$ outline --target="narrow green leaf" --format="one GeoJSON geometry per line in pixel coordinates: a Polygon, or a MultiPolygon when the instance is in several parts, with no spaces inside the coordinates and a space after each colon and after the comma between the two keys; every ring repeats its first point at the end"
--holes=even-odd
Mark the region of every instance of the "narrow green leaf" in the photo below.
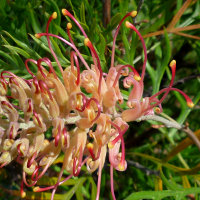
{"type": "MultiPolygon", "coordinates": [[[[11,55],[14,61],[15,60],[16,65],[19,67],[20,67],[24,66],[24,63],[21,58],[18,54],[17,52],[10,48],[8,48],[11,53],[10,57],[11,55]]],[[[1,35],[1,37],[3,41],[5,43],[4,47],[6,45],[11,46],[5,38],[1,35]]]]}
{"type": "MultiPolygon", "coordinates": [[[[179,124],[183,124],[186,119],[193,109],[187,108],[188,107],[184,108],[181,112],[181,113],[178,118],[177,121],[179,124]]],[[[193,98],[193,102],[195,105],[199,102],[200,98],[200,90],[196,95],[194,99],[193,98]]],[[[172,137],[176,134],[177,130],[178,129],[173,129],[169,132],[168,136],[169,134],[169,137],[172,137]]]]}
{"type": "Polygon", "coordinates": [[[149,191],[137,192],[133,193],[126,198],[125,200],[132,200],[149,199],[161,199],[166,197],[170,197],[172,196],[174,197],[178,195],[185,196],[189,194],[198,194],[200,193],[200,189],[198,188],[191,188],[187,189],[172,190],[156,191],[149,191]]]}
{"type": "Polygon", "coordinates": [[[67,0],[67,2],[70,6],[73,12],[75,18],[77,19],[77,16],[73,5],[71,1],[72,0],[67,0]]]}
{"type": "Polygon", "coordinates": [[[17,67],[15,60],[11,57],[13,56],[11,56],[7,53],[3,51],[0,50],[0,55],[6,59],[10,64],[16,67],[17,67]]]}
{"type": "Polygon", "coordinates": [[[179,186],[172,180],[172,176],[170,180],[166,178],[161,169],[160,171],[160,175],[164,184],[167,188],[168,189],[173,190],[177,190],[183,188],[179,186]]]}
{"type": "Polygon", "coordinates": [[[6,69],[9,69],[10,67],[7,63],[2,60],[0,60],[0,72],[6,69]]]}
{"type": "Polygon", "coordinates": [[[9,45],[10,45],[3,35],[1,35],[1,38],[4,44],[9,45]]]}
{"type": "MultiPolygon", "coordinates": [[[[58,179],[57,177],[53,177],[43,176],[37,183],[37,185],[42,185],[49,186],[54,185],[56,184],[58,179]]],[[[70,185],[74,185],[76,184],[78,180],[76,179],[72,179],[72,178],[68,180],[61,185],[63,185],[67,186],[70,185]]],[[[61,181],[65,180],[63,179],[65,178],[61,178],[61,181]]]]}
{"type": "Polygon", "coordinates": [[[156,79],[155,80],[156,72],[150,64],[151,63],[147,62],[146,68],[151,78],[152,84],[155,85],[156,79]]]}
{"type": "Polygon", "coordinates": [[[79,21],[80,24],[85,31],[85,32],[89,32],[90,30],[90,29],[86,23],[81,23],[83,22],[79,21]]]}
{"type": "MultiPolygon", "coordinates": [[[[55,23],[55,27],[60,35],[64,38],[68,40],[68,36],[65,30],[64,30],[59,26],[56,24],[55,23]]],[[[72,30],[71,33],[72,35],[72,30]]]]}
{"type": "Polygon", "coordinates": [[[3,31],[6,35],[10,37],[17,45],[27,51],[29,51],[30,47],[26,44],[17,39],[9,33],[7,31],[3,31]]]}
{"type": "Polygon", "coordinates": [[[129,63],[132,65],[134,57],[135,57],[136,48],[136,44],[137,40],[136,41],[137,36],[136,38],[136,34],[134,31],[132,34],[132,40],[130,45],[129,58],[129,63]]]}
{"type": "MultiPolygon", "coordinates": [[[[51,193],[49,192],[39,192],[41,193],[31,192],[27,191],[26,194],[26,199],[31,200],[47,200],[51,199],[51,193]]],[[[16,196],[21,197],[21,194],[19,190],[13,190],[3,189],[13,196],[16,196]]],[[[54,200],[59,200],[63,199],[63,196],[65,195],[61,194],[55,194],[54,196],[54,200]]]]}
{"type": "MultiPolygon", "coordinates": [[[[39,193],[33,192],[27,192],[26,195],[26,199],[33,200],[47,200],[51,199],[51,194],[52,196],[51,192],[43,192],[39,193]]],[[[59,200],[63,199],[63,196],[65,195],[61,194],[55,194],[54,196],[54,200],[59,200]]]]}
{"type": "Polygon", "coordinates": [[[81,4],[80,11],[80,15],[81,21],[82,23],[86,24],[85,15],[85,6],[83,5],[85,5],[83,1],[81,4]]]}
{"type": "Polygon", "coordinates": [[[151,161],[157,164],[159,164],[165,167],[167,167],[167,168],[172,170],[176,172],[183,170],[187,170],[186,169],[178,167],[175,166],[168,163],[163,163],[162,160],[146,154],[135,152],[134,151],[133,155],[139,156],[146,159],[151,161]]]}
{"type": "Polygon", "coordinates": [[[171,50],[170,41],[168,35],[168,34],[165,30],[165,35],[164,33],[165,39],[165,50],[162,52],[164,52],[162,62],[163,63],[159,66],[158,67],[156,71],[157,71],[157,74],[155,78],[156,79],[155,83],[156,83],[154,86],[153,90],[153,94],[157,93],[159,90],[161,82],[162,79],[166,68],[167,67],[171,57],[171,50]]]}
{"type": "Polygon", "coordinates": [[[114,29],[115,27],[116,29],[116,27],[119,23],[121,19],[121,16],[123,16],[119,13],[118,13],[112,17],[111,20],[106,29],[106,32],[108,32],[114,29]]]}
{"type": "Polygon", "coordinates": [[[47,45],[42,41],[34,36],[30,34],[29,34],[38,45],[42,48],[49,53],[50,53],[50,51],[47,45]]]}
{"type": "Polygon", "coordinates": [[[101,33],[99,33],[99,41],[97,45],[97,47],[99,54],[100,59],[102,62],[102,69],[104,72],[108,70],[107,67],[106,65],[105,67],[105,61],[106,63],[105,59],[105,55],[104,52],[105,54],[106,43],[105,39],[101,33]]]}
{"type": "Polygon", "coordinates": [[[125,65],[129,64],[129,63],[122,59],[118,56],[115,54],[115,60],[117,60],[120,64],[124,64],[125,65]]]}
{"type": "Polygon", "coordinates": [[[40,58],[40,57],[37,52],[33,50],[33,49],[23,42],[21,42],[21,41],[17,39],[9,33],[5,31],[3,31],[6,35],[10,37],[15,43],[25,51],[31,56],[33,56],[38,59],[40,58]]]}
{"type": "Polygon", "coordinates": [[[76,199],[79,200],[84,200],[82,190],[81,192],[81,187],[77,187],[79,188],[77,189],[75,195],[76,193],[76,199]]]}
{"type": "Polygon", "coordinates": [[[130,43],[129,45],[130,42],[128,40],[125,29],[122,29],[122,39],[125,49],[125,61],[129,62],[130,56],[130,43]]]}
{"type": "Polygon", "coordinates": [[[51,41],[53,45],[52,45],[56,55],[61,58],[61,59],[66,61],[68,64],[69,62],[63,55],[61,51],[61,50],[56,42],[52,37],[51,40],[51,41]]]}
{"type": "Polygon", "coordinates": [[[96,198],[97,188],[95,183],[92,177],[89,177],[89,180],[91,184],[91,200],[95,200],[96,198]]]}
{"type": "Polygon", "coordinates": [[[63,195],[63,199],[66,200],[70,200],[75,193],[78,188],[81,187],[86,180],[86,178],[84,177],[80,178],[77,180],[77,181],[76,185],[72,188],[65,194],[63,195]]]}
{"type": "MultiPolygon", "coordinates": [[[[59,7],[57,4],[58,3],[54,0],[45,0],[46,3],[50,5],[48,6],[52,6],[55,13],[56,11],[57,13],[57,18],[54,20],[52,21],[56,21],[56,25],[57,23],[59,27],[60,26],[61,20],[61,15],[59,7]]],[[[50,15],[52,14],[51,12],[50,15]]],[[[56,31],[55,29],[54,31],[56,31]]],[[[57,34],[56,32],[55,34],[57,34]]]]}
{"type": "Polygon", "coordinates": [[[5,8],[6,4],[6,0],[0,0],[0,6],[1,4],[0,8],[1,14],[4,16],[6,16],[5,8]]]}
{"type": "Polygon", "coordinates": [[[4,46],[12,51],[14,51],[26,58],[29,58],[30,56],[28,53],[21,49],[17,47],[9,45],[4,45],[4,46]]]}
{"type": "Polygon", "coordinates": [[[190,169],[182,168],[183,167],[178,167],[174,165],[167,163],[163,162],[162,160],[146,154],[135,152],[133,153],[129,153],[132,155],[140,156],[141,157],[151,161],[157,164],[160,164],[162,166],[172,170],[175,172],[179,173],[181,175],[192,175],[197,174],[200,170],[200,164],[198,164],[194,167],[190,169]]]}
{"type": "Polygon", "coordinates": [[[31,7],[30,3],[28,4],[29,6],[29,14],[31,23],[29,24],[31,24],[33,29],[35,33],[39,33],[43,31],[42,30],[40,26],[40,23],[39,23],[37,18],[36,17],[37,15],[31,7]]]}
{"type": "MultiPolygon", "coordinates": [[[[182,151],[190,145],[194,143],[189,137],[186,137],[185,139],[181,141],[178,145],[171,150],[163,160],[164,162],[168,162],[170,160],[180,152],[182,151]]],[[[194,132],[194,133],[197,137],[198,138],[200,139],[200,129],[194,132]]]]}
{"type": "Polygon", "coordinates": [[[20,34],[22,35],[23,39],[24,42],[29,43],[27,31],[26,27],[26,23],[24,21],[22,25],[20,28],[20,34]]]}
{"type": "Polygon", "coordinates": [[[129,1],[119,1],[120,12],[124,14],[125,13],[127,12],[129,4],[129,1]]]}

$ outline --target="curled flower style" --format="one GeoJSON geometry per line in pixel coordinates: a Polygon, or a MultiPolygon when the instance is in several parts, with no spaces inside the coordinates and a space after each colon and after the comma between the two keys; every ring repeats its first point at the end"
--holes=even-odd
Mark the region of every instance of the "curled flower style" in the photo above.
{"type": "Polygon", "coordinates": [[[85,38],[84,43],[89,49],[94,63],[90,67],[85,60],[75,45],[71,36],[70,31],[72,27],[71,23],[67,23],[67,32],[69,41],[57,35],[49,33],[49,27],[52,20],[56,19],[58,13],[54,12],[47,21],[46,32],[36,34],[37,39],[46,36],[50,51],[56,62],[62,77],[59,77],[53,67],[50,59],[45,57],[37,60],[29,59],[25,60],[25,66],[32,79],[25,80],[8,71],[1,72],[0,83],[0,112],[1,116],[0,121],[0,167],[6,166],[14,159],[23,166],[23,180],[21,186],[21,193],[24,198],[23,184],[29,187],[35,186],[40,179],[63,151],[64,157],[62,167],[56,184],[45,188],[34,187],[34,192],[41,192],[47,190],[53,190],[51,199],[53,200],[57,187],[73,176],[78,176],[83,165],[87,165],[87,170],[91,173],[98,169],[97,200],[99,200],[102,169],[104,165],[107,152],[109,155],[111,183],[111,191],[113,199],[116,199],[114,194],[113,173],[113,169],[120,171],[124,171],[127,167],[127,163],[125,159],[125,144],[123,136],[129,128],[128,122],[136,120],[145,115],[154,115],[155,110],[158,114],[162,112],[162,103],[170,91],[178,91],[186,100],[187,104],[191,109],[194,105],[191,100],[185,93],[178,89],[173,87],[176,68],[176,61],[172,60],[170,64],[172,76],[169,86],[161,90],[152,96],[143,98],[144,80],[147,57],[147,52],[145,43],[140,33],[133,24],[127,21],[125,23],[126,27],[133,30],[138,36],[142,44],[144,52],[144,59],[141,76],[133,66],[129,65],[115,65],[114,60],[116,38],[122,23],[130,16],[134,18],[137,14],[136,10],[125,15],[118,25],[114,36],[111,59],[111,64],[108,73],[103,73],[100,60],[98,54],[89,38],[77,20],[66,9],[62,9],[62,13],[73,21],[78,27],[85,38]],[[51,45],[50,37],[57,38],[73,49],[70,54],[71,64],[68,68],[64,69],[58,59],[51,45]],[[130,88],[131,90],[127,101],[124,99],[119,86],[119,81],[122,77],[124,88],[130,88]],[[38,70],[35,74],[30,70],[28,65],[30,62],[36,65],[38,70]],[[52,136],[50,140],[45,137],[46,130],[52,130],[52,136]],[[68,171],[70,175],[62,181],[61,180],[64,170],[68,171]],[[118,109],[124,100],[128,109],[124,110],[118,109]],[[75,128],[68,130],[69,124],[75,124],[75,128]],[[79,62],[81,62],[86,69],[81,70],[79,62]],[[85,90],[89,95],[83,94],[85,90]],[[162,95],[160,99],[158,97],[162,95]]]}

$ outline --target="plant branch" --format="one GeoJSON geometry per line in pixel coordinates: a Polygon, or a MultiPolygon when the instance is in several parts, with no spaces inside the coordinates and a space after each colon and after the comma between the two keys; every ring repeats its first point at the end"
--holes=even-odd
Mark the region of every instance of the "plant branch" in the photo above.
{"type": "Polygon", "coordinates": [[[111,17],[111,0],[103,0],[103,23],[104,27],[108,26],[106,25],[109,24],[111,17]]]}
{"type": "Polygon", "coordinates": [[[167,128],[175,128],[182,131],[186,133],[187,135],[194,143],[198,148],[200,152],[200,142],[196,135],[193,132],[189,127],[181,125],[179,123],[172,121],[170,121],[164,118],[157,115],[146,115],[144,116],[143,116],[137,119],[138,123],[139,121],[150,120],[151,120],[163,123],[167,128]]]}
{"type": "MultiPolygon", "coordinates": [[[[139,13],[141,9],[144,2],[144,0],[140,0],[137,7],[137,13],[139,13]]],[[[133,24],[137,23],[136,22],[136,17],[134,17],[133,20],[133,24]]]]}
{"type": "Polygon", "coordinates": [[[154,170],[150,170],[152,169],[147,168],[139,163],[138,162],[130,161],[132,160],[127,160],[128,165],[134,166],[135,168],[139,169],[144,172],[145,172],[147,176],[152,175],[160,176],[160,171],[154,170]]]}
{"type": "Polygon", "coordinates": [[[188,80],[195,79],[195,78],[199,78],[200,76],[200,74],[195,74],[197,75],[191,75],[187,77],[185,77],[179,80],[173,84],[173,87],[179,84],[183,84],[184,83],[188,80]]]}

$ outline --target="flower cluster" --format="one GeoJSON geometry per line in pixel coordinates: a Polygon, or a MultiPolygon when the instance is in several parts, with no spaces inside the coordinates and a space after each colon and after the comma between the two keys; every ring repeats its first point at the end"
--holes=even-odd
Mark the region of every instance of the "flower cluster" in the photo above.
{"type": "Polygon", "coordinates": [[[84,43],[89,49],[93,60],[93,65],[89,66],[75,45],[70,34],[72,23],[67,23],[67,32],[69,41],[57,35],[49,33],[49,26],[52,20],[57,17],[56,11],[50,16],[44,33],[38,33],[34,36],[38,38],[45,36],[47,39],[49,48],[53,56],[62,75],[59,78],[49,58],[45,57],[38,60],[28,59],[25,61],[25,65],[32,78],[28,80],[21,78],[10,72],[6,71],[1,72],[0,87],[0,168],[8,165],[11,161],[15,160],[23,166],[22,197],[26,195],[23,189],[23,183],[29,187],[36,185],[38,180],[43,176],[62,151],[64,155],[62,167],[56,184],[52,186],[44,188],[35,187],[33,191],[38,192],[52,189],[52,200],[58,186],[73,176],[78,176],[83,165],[86,165],[88,172],[93,172],[98,169],[98,176],[97,199],[99,199],[101,178],[101,172],[104,165],[107,153],[109,154],[111,181],[111,191],[114,200],[115,198],[113,184],[113,169],[124,171],[127,166],[125,158],[125,143],[123,137],[129,127],[127,123],[145,115],[154,115],[154,112],[158,113],[162,112],[161,103],[170,91],[177,91],[182,94],[185,98],[189,107],[194,107],[191,99],[184,93],[178,89],[173,88],[173,84],[176,68],[176,62],[173,60],[170,64],[172,75],[171,81],[168,87],[163,89],[153,96],[143,98],[143,81],[145,73],[145,68],[147,60],[147,54],[144,41],[141,35],[134,25],[127,21],[125,23],[126,27],[135,31],[142,43],[144,52],[144,61],[141,76],[133,66],[129,65],[115,65],[114,60],[116,38],[118,34],[120,27],[127,17],[135,17],[137,14],[136,10],[125,15],[116,29],[114,37],[112,50],[111,63],[108,73],[102,71],[100,60],[94,47],[87,35],[77,20],[65,9],[62,10],[63,15],[69,17],[79,28],[85,38],[84,43]],[[71,64],[68,68],[63,69],[51,45],[50,37],[58,38],[72,49],[70,56],[71,60],[71,64]],[[132,89],[126,102],[128,110],[121,110],[120,105],[125,101],[120,91],[119,84],[119,79],[123,79],[123,87],[132,89]],[[36,64],[38,70],[35,75],[29,68],[30,63],[36,64]],[[71,175],[62,181],[61,180],[64,169],[71,175]],[[49,140],[45,136],[46,130],[52,130],[52,136],[49,140]],[[84,70],[80,70],[80,61],[85,68],[84,70]],[[69,124],[74,124],[75,128],[69,129],[69,124]],[[161,100],[157,97],[162,94],[161,100]]]}

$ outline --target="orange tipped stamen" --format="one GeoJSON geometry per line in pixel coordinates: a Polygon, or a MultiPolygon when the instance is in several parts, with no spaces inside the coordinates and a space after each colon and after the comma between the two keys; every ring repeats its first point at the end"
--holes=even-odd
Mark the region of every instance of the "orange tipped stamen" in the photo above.
{"type": "Polygon", "coordinates": [[[84,43],[85,45],[89,47],[91,44],[90,40],[88,39],[90,38],[85,38],[84,43]]]}
{"type": "Polygon", "coordinates": [[[108,148],[111,149],[113,148],[116,142],[113,143],[113,141],[108,143],[108,148]]]}
{"type": "Polygon", "coordinates": [[[68,11],[66,9],[62,9],[62,13],[64,16],[68,15],[68,11]]]}
{"type": "Polygon", "coordinates": [[[51,14],[52,19],[56,19],[57,17],[57,12],[53,12],[52,16],[51,14]]]}
{"type": "Polygon", "coordinates": [[[159,107],[155,107],[154,111],[158,114],[160,114],[160,110],[161,111],[159,107]]]}
{"type": "MultiPolygon", "coordinates": [[[[148,108],[150,109],[162,103],[164,99],[165,99],[167,95],[170,91],[171,90],[175,90],[178,91],[178,90],[174,88],[175,89],[172,89],[173,84],[174,82],[176,70],[176,61],[174,60],[172,60],[169,65],[171,68],[172,73],[172,77],[168,88],[164,88],[166,89],[160,91],[156,94],[151,97],[150,98],[150,99],[154,99],[157,96],[163,93],[163,91],[166,91],[162,98],[156,103],[150,107],[148,108]]],[[[188,98],[190,97],[186,97],[187,95],[185,97],[185,93],[184,95],[182,91],[181,93],[179,89],[179,91],[185,98],[187,102],[187,98],[188,98]]],[[[160,110],[159,114],[161,112],[160,110]]]]}
{"type": "Polygon", "coordinates": [[[72,25],[69,21],[69,23],[67,23],[67,29],[69,29],[69,31],[72,27],[72,25]]]}
{"type": "Polygon", "coordinates": [[[25,198],[26,196],[26,192],[24,192],[23,187],[24,184],[23,181],[22,179],[21,184],[20,190],[21,198],[25,198]]]}
{"type": "Polygon", "coordinates": [[[141,41],[143,47],[144,55],[144,60],[142,68],[142,73],[141,78],[143,81],[145,72],[146,69],[147,57],[147,51],[145,43],[143,38],[141,34],[136,28],[135,26],[128,21],[126,21],[125,24],[126,27],[132,29],[135,33],[136,31],[136,33],[139,37],[141,41]]]}
{"type": "Polygon", "coordinates": [[[87,145],[88,151],[89,151],[92,158],[95,159],[94,150],[93,152],[94,145],[92,143],[88,143],[87,145]]]}
{"type": "Polygon", "coordinates": [[[121,20],[118,25],[115,32],[113,40],[112,54],[111,57],[111,68],[114,67],[114,62],[115,48],[116,39],[119,32],[119,30],[122,24],[127,17],[132,16],[130,17],[135,17],[137,15],[137,11],[134,11],[127,13],[121,20]]]}
{"type": "Polygon", "coordinates": [[[176,66],[176,60],[172,60],[169,65],[171,68],[175,66],[176,66]]]}
{"type": "Polygon", "coordinates": [[[40,192],[41,188],[39,187],[35,187],[34,189],[33,187],[33,192],[40,192]]]}
{"type": "Polygon", "coordinates": [[[125,166],[123,160],[118,164],[118,168],[120,171],[124,171],[125,170],[125,166]]]}
{"type": "Polygon", "coordinates": [[[94,145],[92,143],[88,143],[87,146],[88,149],[93,149],[94,145]]]}
{"type": "MultiPolygon", "coordinates": [[[[123,65],[118,71],[118,73],[113,84],[113,86],[114,88],[119,80],[120,76],[122,70],[127,67],[131,69],[133,72],[134,73],[133,78],[138,81],[142,80],[141,79],[140,75],[139,74],[135,68],[133,66],[129,65],[123,65]]],[[[122,75],[126,75],[126,76],[129,74],[123,74],[122,72],[122,75]]]]}
{"type": "Polygon", "coordinates": [[[135,68],[131,67],[132,70],[134,74],[134,79],[138,81],[142,80],[141,79],[140,75],[139,74],[135,68]]]}
{"type": "Polygon", "coordinates": [[[125,25],[127,28],[131,28],[131,24],[128,20],[127,22],[126,20],[125,25]]]}
{"type": "Polygon", "coordinates": [[[23,191],[21,194],[21,198],[25,198],[26,196],[26,192],[23,191]]]}
{"type": "Polygon", "coordinates": [[[134,79],[137,81],[140,81],[141,79],[142,78],[138,75],[134,75],[134,79]]]}
{"type": "Polygon", "coordinates": [[[37,34],[36,32],[35,37],[39,39],[40,37],[41,39],[42,35],[38,33],[37,34]]]}
{"type": "Polygon", "coordinates": [[[193,108],[194,107],[194,103],[190,100],[188,102],[187,100],[187,105],[189,108],[193,108]]]}
{"type": "Polygon", "coordinates": [[[136,17],[137,15],[137,11],[132,11],[131,13],[131,17],[136,17]]]}
{"type": "Polygon", "coordinates": [[[172,60],[169,65],[171,68],[172,72],[172,76],[169,87],[172,87],[174,81],[176,70],[176,61],[174,60],[172,60]]]}

